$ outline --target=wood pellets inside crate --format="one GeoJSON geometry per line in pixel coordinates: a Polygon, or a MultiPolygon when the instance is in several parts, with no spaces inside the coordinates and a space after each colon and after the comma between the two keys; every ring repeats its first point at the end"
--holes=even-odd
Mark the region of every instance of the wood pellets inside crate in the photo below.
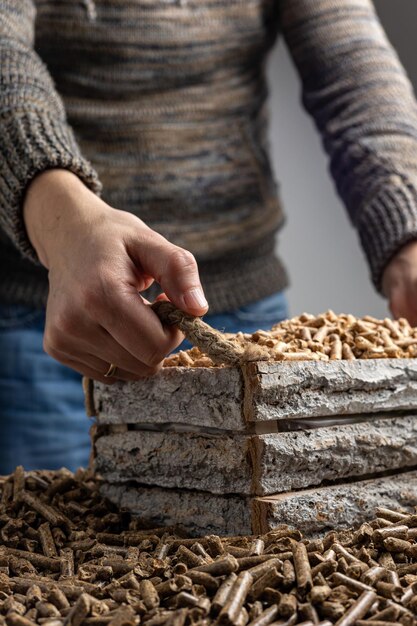
{"type": "Polygon", "coordinates": [[[298,529],[282,525],[262,535],[223,537],[214,534],[188,539],[179,528],[146,528],[140,518],[118,510],[99,493],[98,482],[90,471],[25,472],[19,466],[12,476],[0,478],[0,624],[10,626],[32,626],[37,623],[52,626],[163,626],[269,626],[332,626],[374,626],[415,626],[417,611],[417,516],[415,512],[397,511],[379,507],[373,519],[352,530],[333,531],[318,539],[304,538],[298,529]]]}
{"type": "MultiPolygon", "coordinates": [[[[270,361],[316,360],[320,361],[389,358],[414,358],[417,354],[417,328],[411,327],[406,319],[392,320],[388,318],[379,320],[371,316],[358,318],[350,314],[337,315],[330,310],[317,316],[305,313],[299,316],[275,325],[270,331],[259,330],[251,334],[241,333],[224,335],[242,346],[252,345],[262,347],[267,354],[270,361]]],[[[196,346],[191,349],[172,355],[165,360],[165,367],[186,366],[184,367],[211,367],[215,365],[208,355],[202,353],[196,346]]]]}

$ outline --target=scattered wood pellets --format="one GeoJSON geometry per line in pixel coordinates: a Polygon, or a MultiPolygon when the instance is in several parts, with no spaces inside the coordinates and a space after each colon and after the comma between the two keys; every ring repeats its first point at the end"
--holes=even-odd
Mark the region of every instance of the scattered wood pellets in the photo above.
{"type": "Polygon", "coordinates": [[[185,537],[179,528],[145,528],[139,519],[117,509],[99,495],[99,483],[90,470],[80,470],[73,474],[66,470],[26,472],[19,466],[12,475],[0,478],[0,626],[32,626],[38,624],[49,626],[211,626],[332,626],[417,626],[417,514],[378,508],[374,520],[355,529],[329,533],[320,539],[304,539],[299,531],[282,525],[262,536],[221,537],[214,535],[197,538],[185,537]]]}
{"type": "MultiPolygon", "coordinates": [[[[417,328],[412,328],[404,317],[394,321],[388,318],[381,320],[368,316],[361,318],[348,314],[337,315],[330,310],[325,313],[315,316],[306,313],[273,326],[270,331],[259,330],[252,334],[239,333],[225,335],[232,341],[244,347],[250,344],[256,344],[269,352],[271,361],[290,361],[305,360],[320,361],[389,358],[417,358],[417,328]]],[[[180,366],[185,367],[213,367],[216,363],[194,346],[191,350],[179,352],[166,358],[164,363],[166,367],[180,366]]]]}

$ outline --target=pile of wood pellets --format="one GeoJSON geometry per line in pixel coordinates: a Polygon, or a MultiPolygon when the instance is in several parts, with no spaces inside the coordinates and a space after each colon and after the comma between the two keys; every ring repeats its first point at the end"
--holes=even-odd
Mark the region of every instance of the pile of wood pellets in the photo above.
{"type": "Polygon", "coordinates": [[[332,626],[385,626],[417,624],[417,515],[380,508],[375,519],[355,530],[329,533],[322,539],[303,539],[299,531],[282,525],[262,536],[184,538],[178,528],[144,528],[139,519],[118,511],[100,496],[97,483],[89,471],[79,470],[75,475],[66,470],[26,472],[19,466],[12,476],[1,478],[0,535],[0,626],[27,626],[42,624],[49,626],[134,626],[207,626],[214,624],[221,626],[332,626]]]}
{"type": "MultiPolygon", "coordinates": [[[[417,328],[411,327],[406,319],[402,318],[394,321],[388,318],[381,320],[368,316],[357,318],[350,314],[336,315],[332,310],[320,315],[316,316],[306,313],[273,326],[270,331],[259,330],[252,334],[239,333],[225,335],[230,339],[242,345],[255,344],[262,346],[269,351],[271,361],[288,361],[311,360],[321,361],[387,358],[417,358],[417,328]]],[[[164,366],[207,367],[216,366],[210,358],[195,346],[190,350],[177,353],[166,358],[164,366]]]]}

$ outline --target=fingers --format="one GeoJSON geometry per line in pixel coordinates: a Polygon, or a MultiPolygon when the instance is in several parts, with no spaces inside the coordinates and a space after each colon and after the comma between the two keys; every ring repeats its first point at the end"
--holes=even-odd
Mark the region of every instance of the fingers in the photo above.
{"type": "Polygon", "coordinates": [[[156,373],[157,369],[152,370],[143,364],[142,368],[137,367],[135,372],[128,371],[117,365],[116,361],[104,361],[91,354],[75,353],[70,354],[53,349],[48,354],[61,363],[77,371],[83,375],[106,384],[112,384],[115,380],[136,381],[141,378],[145,378],[156,373]],[[113,376],[106,376],[106,372],[109,370],[110,364],[116,364],[116,370],[113,376]]]}
{"type": "MultiPolygon", "coordinates": [[[[137,361],[152,369],[158,367],[163,359],[183,341],[183,335],[174,327],[164,326],[149,305],[145,303],[135,290],[127,288],[114,292],[112,304],[106,307],[102,320],[102,325],[113,340],[117,344],[132,356],[137,361]]],[[[116,349],[113,343],[111,348],[112,352],[116,349]]]]}
{"type": "MultiPolygon", "coordinates": [[[[69,366],[69,361],[74,361],[102,376],[106,373],[111,362],[118,366],[118,377],[127,380],[134,380],[155,374],[161,366],[161,362],[165,357],[182,339],[182,335],[174,330],[169,329],[165,332],[158,318],[154,315],[159,333],[154,332],[157,339],[153,344],[151,340],[132,342],[132,330],[130,326],[119,322],[112,327],[112,332],[126,342],[128,349],[124,348],[116,338],[97,324],[85,318],[70,321],[71,312],[67,311],[67,319],[59,319],[47,320],[44,338],[44,349],[48,354],[62,363],[69,366]]],[[[142,328],[143,335],[147,337],[146,332],[148,328],[142,328]]],[[[139,336],[141,327],[136,318],[136,329],[139,325],[139,336]]],[[[125,319],[127,315],[119,314],[120,319],[125,319]]],[[[150,308],[143,305],[147,313],[150,308]]],[[[82,371],[77,367],[77,371],[82,371]]],[[[81,372],[86,375],[85,371],[81,372]]]]}
{"type": "Polygon", "coordinates": [[[383,294],[388,298],[390,309],[395,318],[405,317],[411,325],[417,325],[417,241],[412,241],[402,246],[390,261],[383,272],[382,281],[383,294]]]}
{"type": "MultiPolygon", "coordinates": [[[[161,368],[150,368],[144,364],[139,363],[135,363],[135,367],[134,371],[125,368],[119,361],[117,356],[110,353],[106,360],[99,358],[95,355],[87,353],[81,353],[76,355],[75,354],[75,359],[82,365],[95,371],[100,375],[107,380],[112,378],[131,381],[135,381],[139,379],[148,377],[153,375],[161,368]],[[104,375],[109,371],[110,365],[116,365],[116,372],[110,377],[104,375]]],[[[62,357],[72,359],[70,355],[61,353],[62,357]]]]}
{"type": "Polygon", "coordinates": [[[404,290],[399,286],[392,289],[390,293],[389,300],[389,305],[391,313],[394,318],[403,317],[407,317],[408,309],[404,292],[404,290]]]}
{"type": "Polygon", "coordinates": [[[69,224],[59,245],[54,247],[49,270],[49,291],[44,339],[45,352],[83,374],[108,383],[104,376],[111,362],[119,367],[119,376],[130,379],[151,375],[160,367],[162,360],[184,340],[182,334],[173,327],[165,327],[149,305],[140,296],[139,291],[148,287],[154,280],[158,281],[172,302],[181,309],[195,315],[203,315],[208,308],[201,285],[196,261],[190,253],[170,243],[160,235],[150,229],[134,216],[102,205],[93,218],[87,217],[85,232],[79,228],[79,221],[84,219],[82,212],[69,224]],[[62,250],[70,251],[63,257],[62,250]],[[76,223],[76,231],[71,230],[76,223]]]}
{"type": "MultiPolygon", "coordinates": [[[[78,364],[77,370],[88,368],[103,377],[110,363],[115,363],[124,377],[129,379],[152,375],[161,365],[162,360],[182,342],[183,336],[176,328],[163,325],[153,310],[142,298],[138,292],[138,288],[145,288],[155,279],[160,283],[168,297],[181,309],[195,315],[203,314],[208,308],[201,286],[196,261],[190,253],[170,243],[161,236],[145,226],[132,228],[132,221],[128,220],[128,230],[119,241],[110,257],[101,258],[101,248],[97,243],[98,253],[86,272],[77,274],[76,279],[60,266],[49,273],[50,284],[45,335],[45,350],[59,360],[78,364]]],[[[102,236],[107,242],[108,230],[102,236]]]]}
{"type": "Polygon", "coordinates": [[[389,295],[389,304],[391,312],[394,318],[405,317],[412,326],[417,326],[417,283],[414,283],[407,288],[407,285],[403,284],[399,284],[392,288],[389,295]]]}
{"type": "Polygon", "coordinates": [[[170,300],[180,309],[193,315],[202,315],[206,313],[208,306],[200,280],[197,264],[193,255],[186,250],[170,243],[163,237],[150,229],[141,229],[136,239],[131,241],[129,245],[129,252],[135,263],[139,264],[145,274],[153,276],[162,287],[170,300]]]}
{"type": "Polygon", "coordinates": [[[76,361],[102,375],[108,370],[110,362],[118,366],[118,377],[128,380],[135,380],[155,374],[161,366],[161,362],[183,339],[181,333],[172,328],[165,328],[149,306],[145,305],[139,295],[135,292],[133,297],[126,297],[126,292],[117,293],[115,289],[110,291],[114,300],[110,303],[103,302],[100,312],[96,316],[107,323],[107,330],[98,324],[93,311],[89,310],[90,316],[82,314],[67,307],[58,315],[48,310],[44,338],[44,349],[52,357],[68,365],[68,360],[76,361]]]}
{"type": "Polygon", "coordinates": [[[412,326],[417,325],[417,271],[413,264],[410,268],[409,264],[396,263],[387,274],[387,278],[384,287],[384,292],[388,299],[389,307],[394,318],[405,317],[412,326]]]}
{"type": "MultiPolygon", "coordinates": [[[[102,341],[95,348],[94,357],[98,360],[107,364],[114,363],[117,367],[118,371],[117,378],[122,378],[128,380],[133,380],[154,375],[161,367],[161,360],[152,367],[134,357],[131,353],[126,350],[105,330],[101,328],[101,333],[102,341]]],[[[86,353],[87,357],[92,356],[91,353],[86,353]]]]}
{"type": "Polygon", "coordinates": [[[76,371],[81,375],[106,384],[112,384],[116,382],[116,378],[104,377],[106,367],[108,371],[108,365],[103,364],[98,366],[99,370],[78,359],[55,350],[51,349],[48,353],[51,357],[58,361],[62,364],[76,371]]]}

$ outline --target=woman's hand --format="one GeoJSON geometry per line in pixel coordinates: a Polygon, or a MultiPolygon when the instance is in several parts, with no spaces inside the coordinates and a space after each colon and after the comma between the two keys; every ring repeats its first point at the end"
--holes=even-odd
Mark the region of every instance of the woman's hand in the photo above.
{"type": "Polygon", "coordinates": [[[28,234],[41,262],[49,271],[49,295],[47,304],[44,350],[60,362],[87,376],[107,383],[113,380],[104,376],[111,362],[117,366],[117,378],[132,380],[154,373],[159,367],[163,358],[184,339],[179,331],[163,326],[156,315],[138,294],[156,280],[169,298],[177,307],[193,315],[203,315],[208,308],[200,282],[196,262],[192,254],[170,243],[131,214],[114,209],[98,198],[73,174],[64,170],[50,170],[36,177],[27,191],[24,206],[24,218],[28,234]]]}
{"type": "Polygon", "coordinates": [[[395,318],[404,317],[408,320],[411,325],[417,326],[417,241],[413,241],[404,246],[393,258],[385,269],[383,276],[383,292],[388,299],[391,312],[395,318]]]}

